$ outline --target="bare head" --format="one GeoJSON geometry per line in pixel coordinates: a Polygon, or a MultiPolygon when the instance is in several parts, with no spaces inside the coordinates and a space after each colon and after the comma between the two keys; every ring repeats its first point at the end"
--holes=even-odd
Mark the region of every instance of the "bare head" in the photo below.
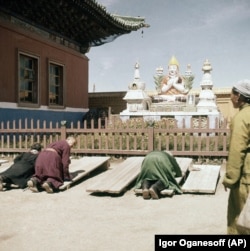
{"type": "Polygon", "coordinates": [[[35,154],[39,153],[42,149],[42,145],[39,143],[35,143],[31,146],[31,150],[30,151],[35,154]]]}
{"type": "Polygon", "coordinates": [[[66,140],[71,148],[73,146],[76,144],[76,139],[73,137],[71,136],[66,139],[66,140]]]}

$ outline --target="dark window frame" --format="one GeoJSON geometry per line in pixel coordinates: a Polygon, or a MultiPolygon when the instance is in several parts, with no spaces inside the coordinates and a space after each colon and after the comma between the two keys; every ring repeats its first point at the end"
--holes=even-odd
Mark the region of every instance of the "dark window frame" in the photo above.
{"type": "Polygon", "coordinates": [[[31,53],[26,52],[19,50],[18,51],[17,59],[18,65],[17,69],[18,81],[17,100],[18,106],[25,107],[29,107],[36,108],[40,106],[40,79],[39,75],[40,69],[40,57],[31,53]]]}
{"type": "Polygon", "coordinates": [[[59,63],[54,60],[48,60],[48,106],[54,108],[65,108],[65,67],[66,66],[61,63],[59,63]],[[54,67],[52,72],[51,73],[52,67],[54,67]]]}

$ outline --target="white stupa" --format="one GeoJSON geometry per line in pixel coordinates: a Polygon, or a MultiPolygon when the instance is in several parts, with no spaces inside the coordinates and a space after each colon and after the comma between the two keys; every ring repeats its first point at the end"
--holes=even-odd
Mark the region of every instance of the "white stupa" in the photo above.
{"type": "Polygon", "coordinates": [[[128,89],[129,89],[123,99],[127,101],[127,109],[121,113],[126,113],[126,111],[131,112],[145,111],[149,109],[148,108],[151,102],[151,98],[145,93],[145,84],[144,82],[140,80],[139,64],[138,61],[135,65],[134,79],[132,83],[129,84],[128,89]]]}
{"type": "Polygon", "coordinates": [[[204,73],[202,80],[200,85],[202,90],[200,92],[199,97],[199,101],[196,107],[197,107],[197,112],[214,112],[218,111],[218,108],[216,104],[216,97],[212,89],[213,87],[213,83],[211,74],[212,68],[210,62],[206,59],[203,65],[202,69],[204,73]]]}

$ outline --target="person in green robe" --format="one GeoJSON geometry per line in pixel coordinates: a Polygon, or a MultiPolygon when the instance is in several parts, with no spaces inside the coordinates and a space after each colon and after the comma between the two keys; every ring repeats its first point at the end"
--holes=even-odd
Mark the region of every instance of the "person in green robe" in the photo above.
{"type": "Polygon", "coordinates": [[[136,180],[135,189],[142,188],[142,194],[144,199],[159,199],[160,195],[160,191],[166,189],[170,189],[174,190],[178,194],[182,194],[181,188],[177,182],[175,178],[182,176],[182,172],[180,167],[175,159],[170,152],[158,151],[153,151],[146,155],[142,163],[141,170],[139,175],[136,180]]]}
{"type": "Polygon", "coordinates": [[[241,230],[237,229],[237,220],[247,199],[250,188],[250,80],[242,80],[233,86],[231,94],[231,100],[234,108],[239,109],[239,111],[232,119],[230,127],[230,137],[228,158],[227,162],[225,175],[222,182],[226,191],[228,187],[230,190],[228,201],[227,214],[227,233],[231,235],[236,234],[247,234],[241,232],[241,230]]]}

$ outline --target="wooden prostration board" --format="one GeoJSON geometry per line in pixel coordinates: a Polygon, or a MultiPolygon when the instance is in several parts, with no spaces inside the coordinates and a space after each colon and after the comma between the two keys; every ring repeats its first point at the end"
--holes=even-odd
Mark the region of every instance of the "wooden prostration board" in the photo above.
{"type": "Polygon", "coordinates": [[[219,177],[220,177],[220,170],[221,166],[219,165],[193,165],[193,168],[191,169],[189,174],[185,182],[182,187],[183,192],[186,193],[215,193],[219,177]]]}
{"type": "Polygon", "coordinates": [[[145,157],[130,157],[118,164],[112,169],[108,170],[92,179],[94,181],[87,187],[86,191],[89,192],[104,192],[114,194],[118,194],[124,191],[124,189],[136,179],[140,172],[142,162],[144,158],[145,157]]]}
{"type": "Polygon", "coordinates": [[[184,179],[185,179],[188,172],[192,167],[193,165],[193,160],[192,158],[182,157],[175,157],[176,160],[180,167],[182,171],[182,177],[175,178],[179,185],[183,180],[184,179]]]}
{"type": "Polygon", "coordinates": [[[80,159],[72,159],[69,168],[70,174],[74,177],[71,181],[65,182],[64,183],[61,187],[60,185],[60,190],[68,189],[71,185],[99,167],[101,167],[101,166],[107,169],[108,168],[110,163],[109,164],[110,157],[84,157],[80,159]]]}
{"type": "MultiPolygon", "coordinates": [[[[182,176],[177,178],[176,179],[177,183],[180,184],[181,184],[182,181],[186,179],[188,172],[192,167],[193,166],[193,162],[192,158],[180,157],[175,157],[176,160],[180,167],[182,171],[182,176]]],[[[163,195],[172,196],[174,194],[174,190],[169,189],[165,189],[161,191],[162,196],[163,195]]],[[[142,195],[142,189],[134,189],[134,192],[138,195],[142,195]]]]}
{"type": "Polygon", "coordinates": [[[0,159],[0,167],[2,163],[3,164],[8,162],[8,160],[2,159],[0,159]]]}

